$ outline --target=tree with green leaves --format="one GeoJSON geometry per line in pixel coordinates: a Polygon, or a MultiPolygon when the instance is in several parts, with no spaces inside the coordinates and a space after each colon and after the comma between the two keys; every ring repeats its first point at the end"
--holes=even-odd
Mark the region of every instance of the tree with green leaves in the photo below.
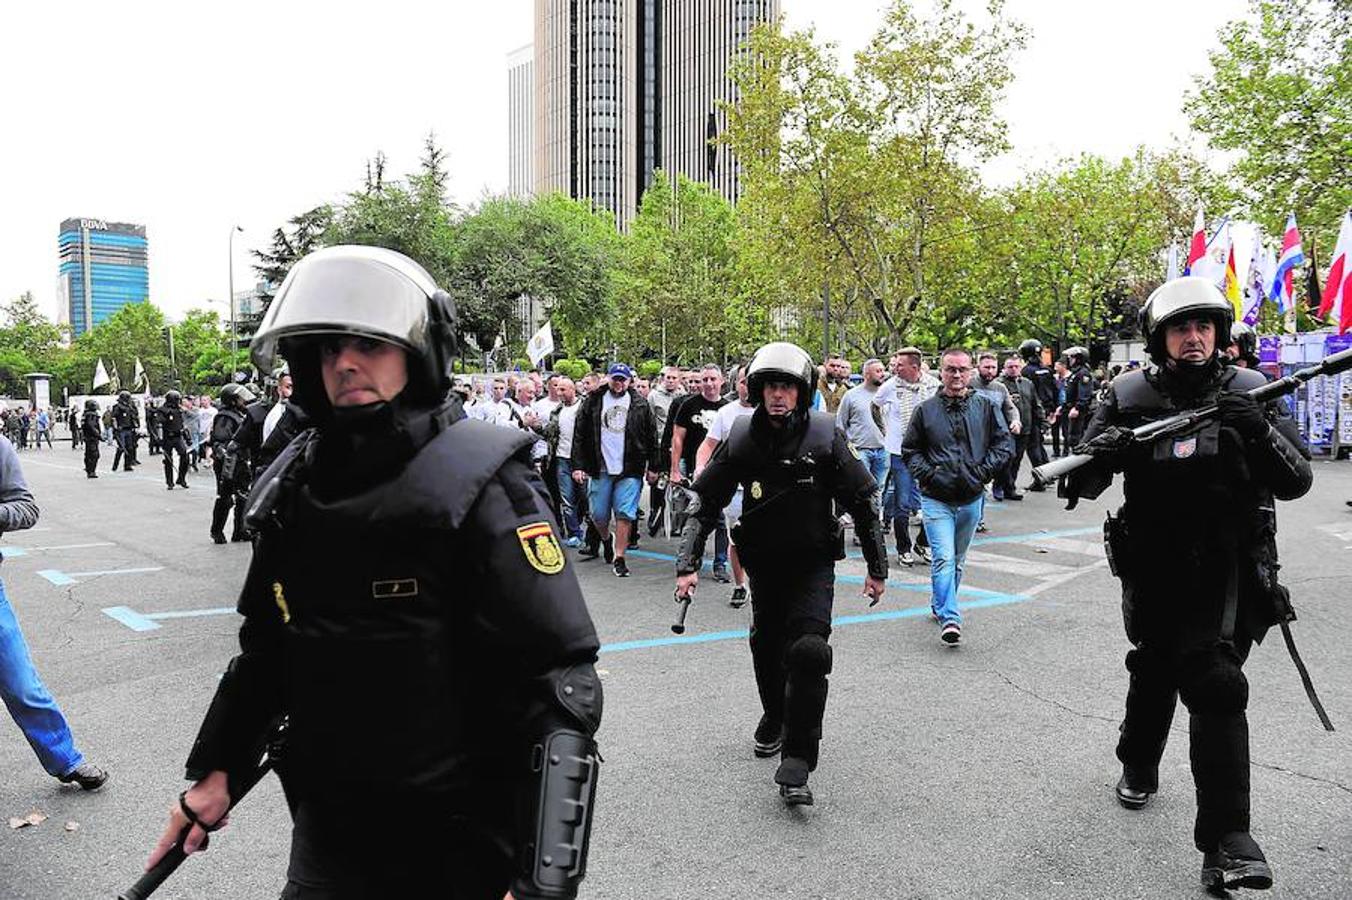
{"type": "Polygon", "coordinates": [[[893,0],[873,41],[856,56],[853,74],[843,74],[829,48],[818,45],[810,31],[786,33],[779,24],[759,27],[732,71],[742,100],[727,109],[730,123],[725,137],[743,166],[746,190],[739,207],[750,248],[763,258],[749,266],[763,274],[774,264],[783,272],[782,289],[798,295],[782,317],[805,339],[821,319],[821,290],[826,287],[863,351],[873,351],[945,321],[951,304],[965,302],[972,235],[997,225],[981,216],[990,210],[973,166],[1006,149],[1005,127],[995,108],[1012,76],[1011,60],[1025,42],[1024,28],[1006,17],[1001,0],[990,3],[988,20],[978,28],[949,0],[936,2],[932,16],[920,17],[907,0],[893,0]],[[865,310],[872,322],[863,329],[854,317],[865,310]]]}
{"type": "Polygon", "coordinates": [[[1199,78],[1184,105],[1194,129],[1206,136],[1212,147],[1235,155],[1232,171],[1242,185],[1247,215],[1264,226],[1269,234],[1281,234],[1289,211],[1298,214],[1308,253],[1312,236],[1319,247],[1331,249],[1344,211],[1352,205],[1352,5],[1345,0],[1251,0],[1247,18],[1228,23],[1218,32],[1220,46],[1210,53],[1211,72],[1199,78]]]}
{"type": "Polygon", "coordinates": [[[146,301],[124,305],[106,319],[81,335],[72,345],[73,369],[73,385],[67,385],[73,394],[90,391],[97,361],[101,358],[110,369],[115,366],[123,389],[132,390],[136,359],[140,359],[147,373],[152,393],[160,393],[172,386],[163,313],[152,303],[146,301]]]}
{"type": "Polygon", "coordinates": [[[266,250],[252,250],[251,254],[256,261],[253,267],[263,286],[260,299],[262,307],[260,312],[265,312],[276,291],[296,261],[323,245],[324,236],[333,219],[333,208],[327,205],[323,205],[293,217],[273,232],[270,245],[266,250]]]}

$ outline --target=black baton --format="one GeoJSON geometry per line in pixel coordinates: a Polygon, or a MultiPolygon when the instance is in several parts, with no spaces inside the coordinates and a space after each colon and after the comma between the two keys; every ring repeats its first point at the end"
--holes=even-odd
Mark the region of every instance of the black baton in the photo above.
{"type": "Polygon", "coordinates": [[[693,599],[694,590],[691,590],[683,597],[678,594],[674,594],[674,598],[679,607],[677,618],[671,627],[673,633],[680,635],[685,632],[685,620],[691,603],[693,599]]]}

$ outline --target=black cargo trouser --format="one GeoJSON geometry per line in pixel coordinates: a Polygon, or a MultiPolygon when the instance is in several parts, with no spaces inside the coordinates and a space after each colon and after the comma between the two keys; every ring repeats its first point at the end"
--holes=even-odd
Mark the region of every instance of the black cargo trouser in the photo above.
{"type": "Polygon", "coordinates": [[[1254,641],[1240,626],[1231,642],[1220,641],[1220,627],[1224,598],[1214,587],[1209,597],[1141,597],[1141,592],[1132,587],[1123,592],[1128,635],[1135,645],[1125,658],[1130,680],[1116,753],[1135,788],[1152,791],[1158,788],[1158,771],[1179,697],[1189,711],[1190,760],[1198,804],[1193,837],[1198,850],[1211,851],[1225,833],[1250,830],[1250,767],[1247,716],[1248,684],[1242,669],[1254,641]],[[1169,614],[1152,613],[1142,603],[1162,604],[1167,601],[1178,601],[1169,614]]]}
{"type": "Polygon", "coordinates": [[[811,770],[816,767],[830,672],[830,649],[825,643],[830,634],[835,581],[834,564],[829,562],[807,568],[782,566],[769,561],[760,566],[743,554],[751,589],[752,611],[750,642],[755,678],[763,710],[768,719],[784,724],[783,756],[804,759],[811,770]]]}

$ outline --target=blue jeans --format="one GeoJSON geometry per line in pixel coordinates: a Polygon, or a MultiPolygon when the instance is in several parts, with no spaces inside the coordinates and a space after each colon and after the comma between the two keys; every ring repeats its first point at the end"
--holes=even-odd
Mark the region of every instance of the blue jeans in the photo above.
{"type": "Polygon", "coordinates": [[[982,496],[961,504],[949,503],[922,495],[921,503],[931,554],[932,609],[942,625],[952,623],[961,625],[961,618],[956,599],[960,587],[964,560],[978,522],[982,507],[982,496]]]}
{"type": "Polygon", "coordinates": [[[14,720],[18,724],[46,771],[53,776],[66,775],[85,760],[76,748],[67,722],[35,670],[25,640],[5,594],[3,582],[0,582],[0,695],[14,720]]]}
{"type": "Polygon", "coordinates": [[[860,453],[862,460],[877,484],[877,492],[874,499],[875,510],[881,515],[881,507],[883,490],[889,466],[889,455],[885,448],[877,448],[873,449],[861,449],[860,453]]]}
{"type": "Polygon", "coordinates": [[[890,503],[886,512],[889,519],[908,518],[910,514],[922,508],[921,497],[918,486],[900,455],[893,453],[890,457],[891,474],[893,486],[890,503]]]}
{"type": "Polygon", "coordinates": [[[586,508],[586,484],[578,484],[572,477],[572,463],[569,459],[555,458],[555,474],[560,500],[562,524],[565,539],[572,537],[582,538],[582,527],[578,512],[586,508]]]}

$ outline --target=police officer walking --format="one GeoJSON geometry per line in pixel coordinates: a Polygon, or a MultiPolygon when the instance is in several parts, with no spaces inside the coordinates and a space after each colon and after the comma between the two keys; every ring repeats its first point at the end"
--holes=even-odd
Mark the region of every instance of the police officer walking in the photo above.
{"type": "Polygon", "coordinates": [[[288,717],[286,744],[278,768],[294,820],[285,898],[453,897],[474,900],[572,898],[584,871],[599,757],[594,739],[602,708],[601,686],[593,666],[599,645],[574,574],[559,545],[545,489],[529,465],[533,436],[465,418],[458,398],[448,398],[455,326],[452,301],[412,259],[378,248],[339,246],[315,252],[296,263],[270,306],[252,343],[255,363],[270,368],[283,352],[297,376],[297,396],[314,425],[288,446],[253,492],[250,516],[260,536],[239,602],[241,649],[222,679],[187,763],[192,786],[177,801],[151,864],[193,823],[183,849],[197,851],[228,809],[230,777],[256,760],[249,753],[277,716],[288,717]],[[398,827],[370,829],[372,809],[398,827]]]}
{"type": "MultiPolygon", "coordinates": [[[[1020,374],[1032,383],[1036,399],[1041,411],[1040,421],[1025,433],[1027,444],[1026,451],[1031,465],[1035,467],[1046,464],[1048,459],[1044,443],[1044,435],[1048,428],[1055,427],[1047,418],[1058,408],[1058,387],[1054,371],[1042,361],[1042,343],[1035,339],[1027,339],[1020,344],[1019,352],[1025,363],[1020,374]]],[[[1046,487],[1035,479],[1026,489],[1035,492],[1045,491],[1046,487]]]]}
{"type": "Polygon", "coordinates": [[[78,424],[71,420],[72,431],[78,430],[84,440],[84,467],[88,478],[97,478],[96,469],[100,456],[100,445],[102,438],[102,418],[97,402],[92,398],[85,401],[83,414],[78,424]]]}
{"type": "Polygon", "coordinates": [[[1081,346],[1073,346],[1064,351],[1068,372],[1065,384],[1066,395],[1061,411],[1065,424],[1068,446],[1073,447],[1080,443],[1090,416],[1090,405],[1094,398],[1095,389],[1093,376],[1088,366],[1089,351],[1081,346]]]}
{"type": "Polygon", "coordinates": [[[1115,793],[1122,806],[1139,810],[1159,788],[1158,768],[1179,696],[1190,713],[1190,757],[1198,801],[1193,840],[1203,855],[1202,882],[1208,889],[1270,887],[1273,874],[1250,831],[1250,757],[1246,711],[1249,689],[1242,667],[1254,643],[1262,640],[1269,627],[1291,617],[1287,590],[1277,583],[1274,498],[1288,500],[1304,495],[1313,483],[1308,452],[1280,399],[1261,406],[1244,393],[1266,382],[1259,372],[1223,365],[1217,352],[1230,333],[1233,307],[1214,284],[1201,277],[1184,277],[1168,282],[1153,294],[1140,314],[1148,351],[1156,368],[1126,372],[1114,380],[1077,450],[1094,454],[1094,462],[1070,474],[1062,489],[1071,498],[1098,496],[1118,471],[1124,473],[1124,506],[1110,525],[1112,562],[1122,584],[1130,679],[1117,755],[1124,768],[1115,793]],[[1215,405],[1220,414],[1190,433],[1149,443],[1132,443],[1126,429],[1192,409],[1215,405]]]}
{"type": "Polygon", "coordinates": [[[226,544],[224,529],[227,519],[234,512],[233,532],[230,540],[236,542],[248,540],[243,520],[248,487],[248,482],[237,462],[228,456],[227,448],[246,417],[246,407],[255,400],[253,394],[244,386],[229,383],[220,391],[220,408],[212,422],[210,437],[217,494],[213,509],[210,535],[216,544],[226,544]]]}
{"type": "Polygon", "coordinates": [[[163,463],[167,487],[171,491],[176,486],[190,488],[185,479],[189,463],[187,445],[187,426],[185,422],[185,414],[181,407],[181,393],[176,390],[171,390],[166,393],[163,404],[156,412],[163,454],[163,463]],[[178,474],[176,483],[174,478],[173,459],[176,453],[178,458],[178,474]]]}
{"type": "Polygon", "coordinates": [[[762,346],[749,364],[747,382],[754,413],[737,419],[692,487],[696,499],[681,536],[675,587],[680,598],[696,589],[706,539],[740,485],[745,501],[734,539],[751,583],[753,613],[750,640],[755,677],[764,714],[754,732],[754,753],[759,757],[782,756],[774,778],[787,805],[809,805],[814,801],[807,777],[816,766],[833,653],[828,643],[834,594],[834,562],[844,557],[843,531],[832,507],[837,502],[851,515],[869,568],[863,592],[874,604],[883,595],[888,566],[875,500],[876,482],[835,425],[834,415],[811,410],[818,375],[809,354],[791,343],[776,342],[762,346]]]}
{"type": "Polygon", "coordinates": [[[139,430],[140,421],[139,414],[128,391],[124,390],[119,393],[118,399],[112,408],[113,429],[116,448],[112,465],[112,470],[116,471],[120,461],[124,463],[124,471],[132,471],[132,467],[139,464],[136,455],[136,447],[139,440],[139,430]]]}

